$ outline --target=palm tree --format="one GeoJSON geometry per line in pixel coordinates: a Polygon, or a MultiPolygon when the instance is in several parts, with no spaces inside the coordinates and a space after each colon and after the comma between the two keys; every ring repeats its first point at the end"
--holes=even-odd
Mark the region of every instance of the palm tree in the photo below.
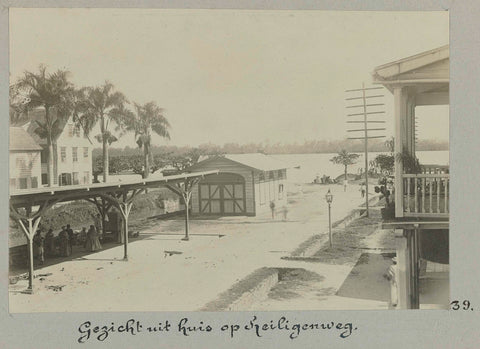
{"type": "Polygon", "coordinates": [[[122,119],[131,113],[124,108],[128,102],[125,96],[120,92],[116,91],[112,83],[106,81],[103,86],[95,87],[88,87],[83,90],[85,104],[81,107],[83,115],[79,117],[79,121],[89,133],[98,121],[100,125],[100,134],[95,136],[96,140],[102,144],[103,154],[103,182],[107,182],[109,171],[109,164],[108,149],[111,144],[119,139],[110,131],[110,125],[114,123],[117,130],[121,129],[122,119]]]}
{"type": "Polygon", "coordinates": [[[20,91],[17,84],[14,84],[9,87],[9,109],[10,125],[14,126],[19,125],[25,124],[28,120],[28,104],[30,101],[28,96],[20,91]]]}
{"type": "MultiPolygon", "coordinates": [[[[337,156],[336,156],[329,160],[336,164],[340,164],[344,166],[344,170],[345,180],[347,180],[347,166],[350,165],[354,164],[359,156],[358,154],[353,153],[349,153],[344,149],[342,149],[338,154],[337,156]]],[[[344,189],[345,191],[345,186],[344,189]]]]}
{"type": "Polygon", "coordinates": [[[155,102],[150,102],[143,105],[139,105],[135,103],[135,110],[136,112],[132,117],[125,119],[125,122],[127,130],[134,131],[136,140],[136,142],[140,148],[143,148],[144,156],[144,169],[143,178],[147,178],[150,174],[151,142],[153,132],[162,137],[169,139],[170,137],[168,130],[170,126],[168,120],[163,116],[164,110],[157,106],[155,102]]]}
{"type": "Polygon", "coordinates": [[[46,139],[48,148],[47,157],[48,185],[52,186],[54,182],[54,171],[57,167],[56,146],[56,139],[62,130],[62,125],[70,115],[71,107],[71,99],[74,88],[72,83],[68,80],[69,72],[64,70],[57,70],[55,73],[47,74],[45,65],[39,65],[39,73],[35,73],[26,71],[23,76],[17,82],[15,88],[25,96],[25,111],[40,107],[44,108],[45,116],[44,120],[33,120],[37,125],[35,132],[40,137],[46,139]]]}

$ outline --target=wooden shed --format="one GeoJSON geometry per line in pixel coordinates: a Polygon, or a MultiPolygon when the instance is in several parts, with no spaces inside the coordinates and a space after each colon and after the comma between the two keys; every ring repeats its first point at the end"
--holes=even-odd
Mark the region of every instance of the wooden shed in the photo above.
{"type": "Polygon", "coordinates": [[[192,214],[209,215],[220,215],[224,216],[243,215],[254,216],[260,213],[270,211],[270,202],[274,202],[276,208],[281,208],[287,204],[286,184],[287,166],[282,162],[270,156],[259,153],[252,154],[228,154],[210,157],[199,162],[188,169],[189,173],[210,170],[220,170],[219,174],[201,180],[192,192],[192,205],[191,210],[192,214]]]}

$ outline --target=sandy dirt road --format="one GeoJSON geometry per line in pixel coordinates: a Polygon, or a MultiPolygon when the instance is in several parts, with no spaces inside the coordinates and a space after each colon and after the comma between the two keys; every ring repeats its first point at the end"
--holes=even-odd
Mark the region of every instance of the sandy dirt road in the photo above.
{"type": "MultiPolygon", "coordinates": [[[[141,234],[149,237],[129,243],[129,262],[122,261],[123,245],[83,257],[35,270],[35,274],[53,274],[34,280],[34,294],[28,296],[17,291],[26,288],[26,281],[22,280],[9,288],[10,312],[92,312],[115,311],[193,311],[201,308],[235,283],[257,269],[263,267],[305,267],[305,263],[281,260],[281,256],[286,256],[301,243],[315,234],[327,234],[328,224],[328,210],[324,197],[328,187],[317,185],[303,185],[301,190],[289,196],[289,209],[287,222],[278,217],[274,220],[267,214],[255,217],[226,217],[209,220],[191,220],[191,241],[180,241],[184,230],[184,223],[181,219],[161,221],[149,228],[142,230],[141,234]],[[63,286],[62,291],[54,291],[48,286],[63,286]],[[180,252],[170,255],[164,251],[180,252]]],[[[345,194],[341,186],[331,185],[334,200],[332,208],[332,221],[339,220],[364,202],[357,188],[352,187],[345,194]]],[[[349,266],[318,266],[310,266],[318,273],[325,274],[332,287],[338,287],[349,272],[349,266]]],[[[298,303],[295,308],[304,309],[298,303]]]]}

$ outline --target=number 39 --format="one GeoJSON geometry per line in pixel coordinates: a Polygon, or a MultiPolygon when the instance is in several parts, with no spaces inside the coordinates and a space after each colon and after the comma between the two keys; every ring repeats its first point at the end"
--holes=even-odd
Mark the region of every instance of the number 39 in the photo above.
{"type": "Polygon", "coordinates": [[[463,302],[456,300],[455,300],[450,303],[452,311],[453,310],[467,310],[471,309],[470,306],[471,306],[470,301],[466,300],[463,300],[463,302]]]}

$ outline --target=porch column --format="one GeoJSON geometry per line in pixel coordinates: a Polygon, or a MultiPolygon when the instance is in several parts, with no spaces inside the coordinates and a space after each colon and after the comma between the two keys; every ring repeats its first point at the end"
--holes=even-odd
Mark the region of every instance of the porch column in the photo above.
{"type": "Polygon", "coordinates": [[[411,231],[411,247],[410,251],[411,263],[411,309],[419,309],[420,304],[419,299],[419,276],[420,272],[419,261],[419,231],[418,227],[411,231]]]}
{"type": "Polygon", "coordinates": [[[415,153],[415,117],[414,113],[415,109],[415,99],[412,95],[407,98],[406,113],[405,117],[407,125],[406,130],[406,143],[407,149],[409,154],[414,155],[415,153]]]}
{"type": "Polygon", "coordinates": [[[416,98],[414,97],[412,97],[411,101],[410,110],[410,114],[412,125],[412,139],[411,152],[414,156],[416,149],[416,123],[415,111],[416,105],[416,98]]]}
{"type": "Polygon", "coordinates": [[[23,231],[27,238],[28,243],[29,255],[29,284],[27,290],[24,292],[32,294],[33,292],[33,277],[34,273],[33,260],[33,238],[40,222],[41,217],[39,216],[35,218],[29,218],[25,219],[27,224],[25,224],[24,220],[19,218],[18,221],[23,231]]]}
{"type": "MultiPolygon", "coordinates": [[[[395,128],[395,140],[394,149],[395,155],[403,152],[406,142],[406,124],[405,120],[406,104],[406,96],[404,88],[398,86],[394,88],[394,106],[395,128]]],[[[396,158],[395,161],[395,217],[403,217],[403,180],[402,176],[403,172],[403,165],[401,161],[396,158]]]]}
{"type": "Polygon", "coordinates": [[[411,274],[409,246],[410,242],[408,231],[401,229],[395,229],[395,238],[396,250],[397,266],[396,273],[397,271],[396,279],[398,303],[397,304],[397,309],[410,309],[411,307],[410,286],[411,274]]]}
{"type": "Polygon", "coordinates": [[[397,270],[398,276],[396,274],[398,302],[397,309],[419,309],[419,268],[418,229],[411,230],[395,229],[397,265],[397,270]]]}

